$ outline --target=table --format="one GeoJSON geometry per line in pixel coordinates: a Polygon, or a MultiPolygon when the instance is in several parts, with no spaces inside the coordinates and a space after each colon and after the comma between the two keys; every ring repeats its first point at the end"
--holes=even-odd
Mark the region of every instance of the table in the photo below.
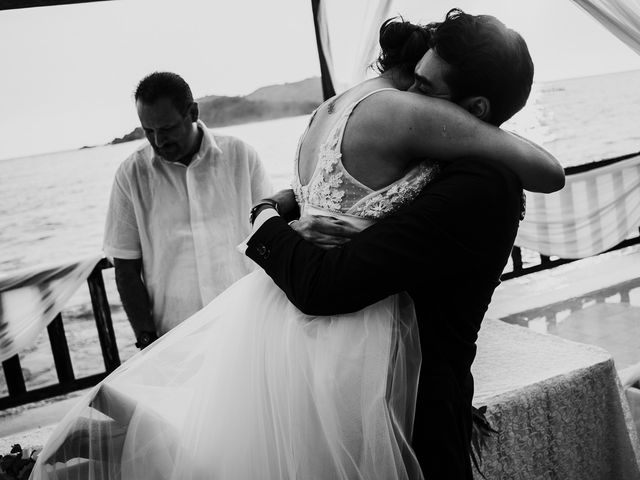
{"type": "MultiPolygon", "coordinates": [[[[474,407],[487,406],[486,418],[499,433],[491,436],[482,451],[482,471],[488,480],[508,479],[609,480],[640,479],[640,445],[627,402],[610,354],[598,347],[573,342],[495,320],[484,319],[478,341],[478,353],[472,369],[475,379],[474,407]]],[[[476,480],[482,478],[474,472],[476,480]]]]}

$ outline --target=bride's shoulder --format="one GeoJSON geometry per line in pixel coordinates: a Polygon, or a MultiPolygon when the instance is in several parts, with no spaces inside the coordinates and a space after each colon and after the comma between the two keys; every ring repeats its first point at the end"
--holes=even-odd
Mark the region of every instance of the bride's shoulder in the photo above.
{"type": "Polygon", "coordinates": [[[395,89],[377,89],[369,92],[361,97],[356,108],[354,110],[352,117],[370,126],[382,125],[387,126],[397,126],[399,122],[402,124],[411,120],[410,110],[416,107],[415,97],[420,97],[419,95],[406,92],[395,89]]]}
{"type": "Polygon", "coordinates": [[[351,133],[361,137],[366,137],[368,142],[373,142],[371,146],[381,143],[387,143],[400,138],[397,133],[405,132],[414,128],[415,117],[408,111],[412,106],[412,94],[392,89],[374,91],[363,99],[359,103],[353,111],[349,121],[351,133]]]}

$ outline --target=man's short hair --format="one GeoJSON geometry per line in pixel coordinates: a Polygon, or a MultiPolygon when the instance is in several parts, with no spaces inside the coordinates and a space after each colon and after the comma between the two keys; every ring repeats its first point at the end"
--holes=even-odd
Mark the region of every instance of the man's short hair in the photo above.
{"type": "Polygon", "coordinates": [[[139,101],[147,105],[151,105],[161,98],[168,98],[176,109],[183,114],[193,102],[193,96],[190,87],[183,78],[176,74],[171,72],[155,72],[148,75],[140,81],[135,91],[134,97],[136,102],[139,101]]]}
{"type": "Polygon", "coordinates": [[[452,66],[452,71],[445,80],[452,92],[455,101],[471,96],[484,96],[490,101],[491,109],[489,123],[499,125],[510,118],[524,106],[530,93],[533,79],[534,66],[525,41],[517,32],[508,28],[495,17],[488,15],[469,15],[458,9],[452,9],[447,13],[445,21],[441,23],[432,35],[431,44],[440,58],[452,66]]]}

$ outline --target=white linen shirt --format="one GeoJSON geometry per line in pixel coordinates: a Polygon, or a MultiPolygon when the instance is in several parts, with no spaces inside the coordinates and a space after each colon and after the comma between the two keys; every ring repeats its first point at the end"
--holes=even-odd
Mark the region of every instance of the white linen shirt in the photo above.
{"type": "Polygon", "coordinates": [[[105,256],[123,259],[142,259],[144,280],[152,304],[154,323],[159,334],[164,334],[204,306],[230,285],[253,269],[255,265],[236,250],[236,245],[250,233],[249,214],[252,204],[272,193],[272,188],[262,164],[253,148],[236,138],[228,136],[214,136],[200,120],[197,126],[204,132],[200,149],[188,166],[175,162],[170,162],[157,155],[147,142],[120,165],[115,177],[105,226],[104,249],[105,256]]]}

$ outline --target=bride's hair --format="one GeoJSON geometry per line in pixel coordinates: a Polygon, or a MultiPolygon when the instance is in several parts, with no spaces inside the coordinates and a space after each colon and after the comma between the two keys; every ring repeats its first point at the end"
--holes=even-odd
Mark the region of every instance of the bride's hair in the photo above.
{"type": "Polygon", "coordinates": [[[379,73],[383,73],[393,68],[397,69],[403,75],[412,76],[415,66],[429,48],[432,34],[439,23],[432,23],[425,25],[414,24],[404,20],[401,16],[388,19],[380,26],[379,40],[381,51],[376,61],[372,64],[372,68],[379,73]]]}

